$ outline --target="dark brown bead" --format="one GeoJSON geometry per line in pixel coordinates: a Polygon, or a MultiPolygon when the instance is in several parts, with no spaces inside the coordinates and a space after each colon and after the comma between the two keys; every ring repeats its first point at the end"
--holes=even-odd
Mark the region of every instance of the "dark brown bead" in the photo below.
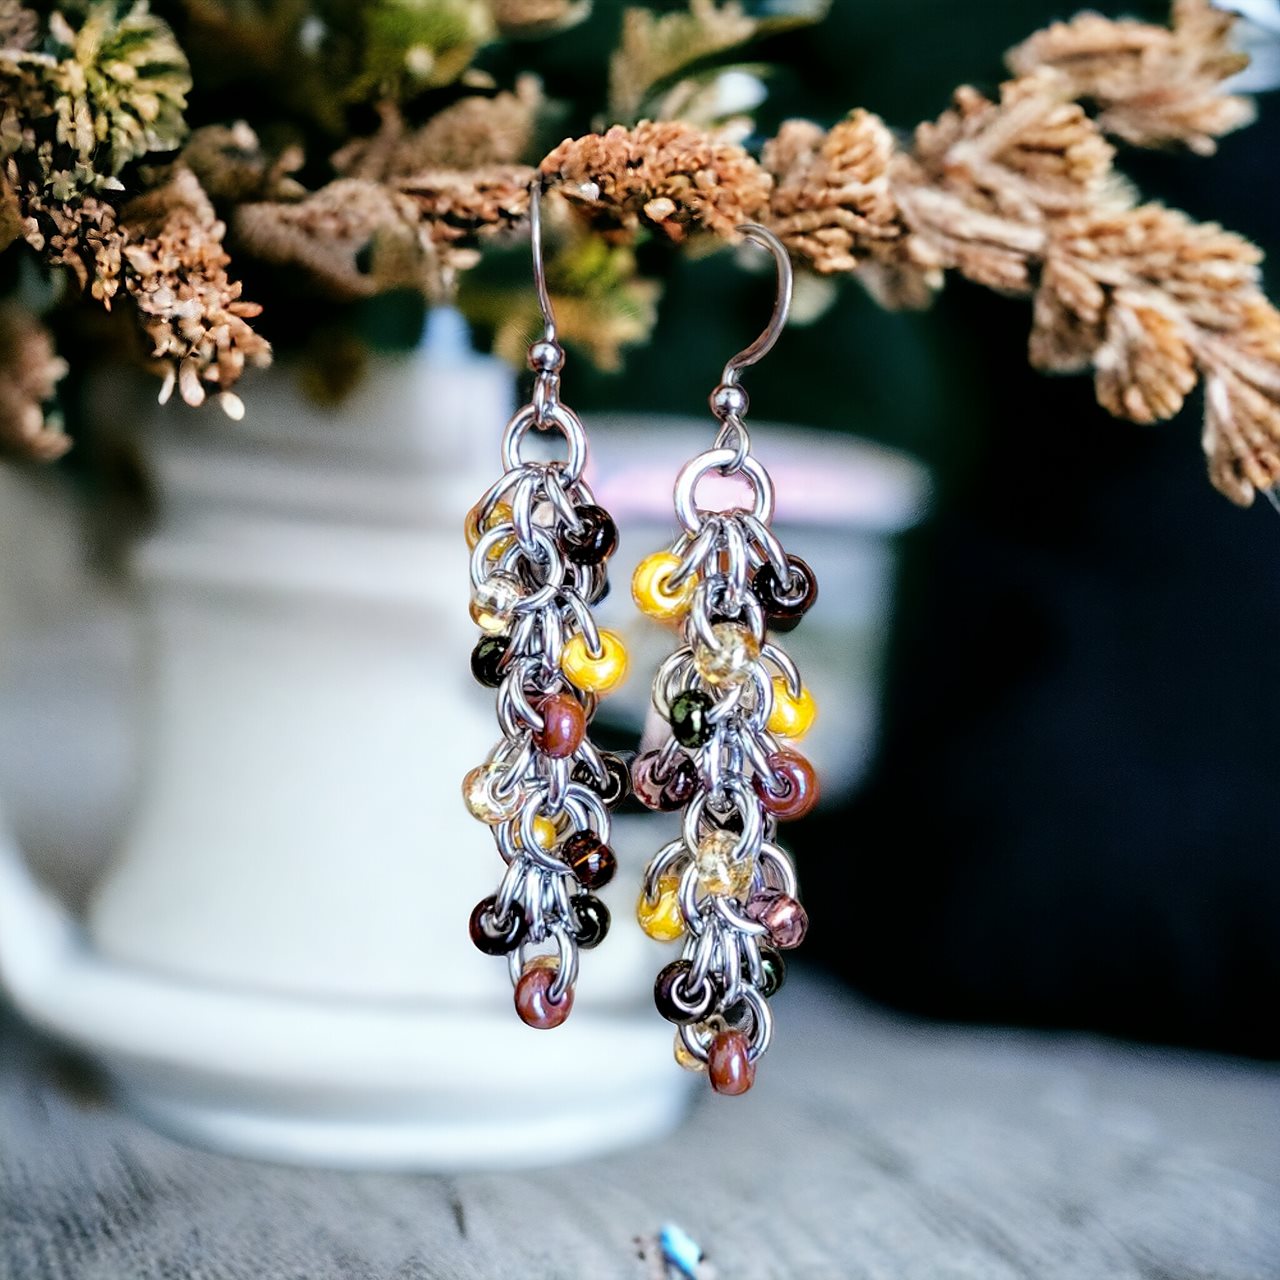
{"type": "Polygon", "coordinates": [[[586,731],[586,718],[581,704],[571,694],[559,693],[543,698],[536,708],[543,719],[543,727],[533,733],[533,741],[536,748],[544,754],[553,758],[571,757],[581,744],[586,731]]]}
{"type": "Polygon", "coordinates": [[[647,752],[637,758],[632,767],[632,783],[636,796],[647,808],[658,811],[672,811],[684,807],[699,789],[699,779],[697,768],[689,757],[682,754],[670,763],[667,774],[660,778],[657,771],[660,752],[647,752]]]}
{"type": "Polygon", "coordinates": [[[506,955],[517,947],[523,938],[525,931],[525,921],[523,911],[518,903],[513,903],[508,910],[506,927],[497,928],[493,913],[497,901],[493,895],[478,903],[471,913],[469,924],[470,936],[475,946],[485,954],[493,956],[506,955]]]}
{"type": "Polygon", "coordinates": [[[489,635],[482,638],[475,647],[471,656],[471,668],[474,678],[483,686],[494,688],[500,685],[504,676],[504,661],[511,644],[510,637],[499,635],[489,635]]]}
{"type": "Polygon", "coordinates": [[[667,964],[658,974],[654,986],[654,999],[657,1010],[667,1020],[676,1023],[689,1023],[703,1020],[713,1012],[719,999],[720,989],[714,977],[708,974],[699,990],[691,990],[688,982],[692,967],[690,960],[680,959],[667,964]]]}
{"type": "Polygon", "coordinates": [[[744,1033],[735,1029],[719,1032],[713,1039],[708,1052],[708,1075],[712,1089],[717,1093],[729,1096],[736,1096],[746,1093],[754,1083],[755,1065],[750,1056],[750,1041],[744,1033]]]}
{"type": "Polygon", "coordinates": [[[806,816],[817,804],[819,797],[819,786],[816,773],[811,763],[799,753],[791,750],[781,750],[766,757],[773,777],[754,776],[753,785],[763,807],[781,821],[794,820],[806,816]]]}
{"type": "Polygon", "coordinates": [[[573,771],[572,779],[588,787],[600,797],[606,806],[614,808],[631,794],[631,784],[630,771],[625,760],[613,753],[601,752],[600,757],[608,779],[602,783],[586,763],[579,763],[573,771]]]}
{"type": "Polygon", "coordinates": [[[550,1029],[561,1025],[568,1017],[573,1007],[574,995],[572,987],[567,989],[559,1001],[553,1002],[550,997],[550,989],[557,976],[557,969],[553,966],[530,964],[523,972],[515,987],[514,1000],[517,1013],[523,1022],[536,1029],[550,1029]]]}
{"type": "Polygon", "coordinates": [[[768,561],[761,565],[753,578],[753,589],[773,629],[782,632],[791,631],[815,603],[818,596],[817,578],[811,567],[799,556],[787,556],[792,578],[785,586],[779,582],[777,573],[768,561]]]}
{"type": "Polygon", "coordinates": [[[565,558],[574,564],[585,565],[599,564],[612,554],[618,543],[618,533],[616,524],[605,509],[596,505],[583,505],[573,509],[581,527],[577,529],[566,529],[561,536],[561,545],[565,558]]]}
{"type": "Polygon", "coordinates": [[[591,831],[580,831],[566,839],[561,846],[560,853],[581,885],[589,889],[595,889],[605,886],[613,877],[616,870],[616,858],[612,850],[591,831]]]}
{"type": "Polygon", "coordinates": [[[575,938],[579,947],[583,949],[591,949],[603,942],[608,933],[611,922],[611,914],[603,902],[593,895],[585,894],[574,899],[572,903],[576,921],[575,938]]]}

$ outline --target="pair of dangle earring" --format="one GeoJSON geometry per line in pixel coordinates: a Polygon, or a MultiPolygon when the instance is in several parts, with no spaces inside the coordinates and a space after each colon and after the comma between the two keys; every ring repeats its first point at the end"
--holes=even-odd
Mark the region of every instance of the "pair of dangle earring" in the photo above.
{"type": "Polygon", "coordinates": [[[768,1000],[784,980],[783,950],[800,944],[807,926],[792,863],[775,841],[777,822],[809,812],[818,797],[813,768],[790,746],[813,722],[813,703],[794,665],[767,633],[792,628],[817,596],[810,567],[784,551],[771,529],[775,495],[769,474],[751,452],[740,372],[772,349],[786,321],[793,281],[785,248],[768,230],[751,224],[738,230],[774,254],[779,296],[767,331],[728,363],[710,403],[721,426],[713,447],[684,466],[673,490],[681,534],[672,547],[645,560],[635,572],[631,593],[643,613],[682,626],[682,643],[656,673],[652,702],[669,729],[662,746],[627,765],[592,745],[587,731],[598,700],[626,674],[622,640],[596,626],[591,609],[605,593],[607,562],[617,543],[616,527],[582,480],[587,448],[581,420],[558,398],[562,360],[543,272],[538,183],[531,196],[532,254],[545,334],[529,350],[536,377],[532,399],[508,423],[502,445],[504,472],[468,516],[473,618],[484,633],[472,655],[472,674],[496,691],[501,738],[484,763],[466,775],[463,793],[471,813],[489,825],[507,868],[496,893],[476,906],[469,927],[479,950],[508,958],[518,1014],[531,1027],[557,1027],[571,1012],[579,953],[604,941],[610,914],[594,892],[613,878],[617,862],[609,846],[610,810],[631,791],[650,809],[682,810],[681,836],[661,848],[648,866],[637,914],[644,932],[662,941],[684,938],[682,957],[663,968],[654,987],[658,1011],[677,1025],[675,1058],[691,1070],[706,1070],[714,1090],[733,1095],[747,1091],[773,1032],[768,1000]],[[697,504],[698,482],[711,473],[744,477],[754,491],[751,508],[709,512],[697,504]],[[524,460],[521,443],[531,429],[560,431],[568,447],[564,462],[524,460]]]}

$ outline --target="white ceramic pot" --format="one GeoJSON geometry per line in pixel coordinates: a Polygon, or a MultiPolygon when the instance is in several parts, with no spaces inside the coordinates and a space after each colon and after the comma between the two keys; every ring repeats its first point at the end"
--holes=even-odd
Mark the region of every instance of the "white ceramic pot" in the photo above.
{"type": "MultiPolygon", "coordinates": [[[[460,806],[459,778],[495,741],[491,696],[469,681],[466,554],[458,532],[464,511],[495,475],[498,431],[511,406],[510,376],[458,352],[449,359],[420,354],[381,361],[350,412],[324,415],[302,402],[283,373],[251,386],[252,423],[153,423],[150,445],[166,506],[160,528],[138,548],[134,569],[143,602],[136,651],[145,694],[138,785],[114,856],[92,891],[83,922],[36,882],[13,840],[0,840],[0,976],[30,1018],[100,1059],[127,1106],[180,1137],[243,1154],[340,1166],[454,1168],[565,1160],[651,1136],[678,1121],[690,1080],[672,1064],[670,1029],[653,1014],[648,992],[664,953],[627,925],[643,860],[663,837],[646,818],[616,824],[621,873],[605,895],[617,922],[605,946],[584,956],[575,1016],[553,1034],[530,1031],[513,1016],[505,967],[472,949],[465,926],[472,904],[494,888],[501,868],[488,836],[460,806]]],[[[630,432],[601,430],[598,466],[610,478],[628,542],[617,572],[664,539],[661,484],[643,482],[645,466],[670,467],[706,430],[701,423],[668,432],[668,447],[637,452],[630,432]]],[[[889,551],[883,534],[910,521],[921,499],[919,475],[894,458],[841,454],[812,443],[808,455],[823,465],[877,471],[894,510],[865,541],[879,556],[875,611],[885,608],[889,551]]],[[[624,589],[610,598],[610,623],[632,630],[642,669],[666,633],[641,634],[623,611],[624,589]]],[[[847,719],[831,762],[848,778],[868,735],[847,719]]],[[[644,670],[612,714],[638,726],[644,670]]],[[[32,830],[21,787],[9,786],[18,829],[32,830]]],[[[859,514],[843,508],[825,513],[847,535],[859,514]]],[[[122,726],[92,731],[125,745],[122,726]]],[[[68,783],[51,775],[44,795],[68,783]]],[[[59,845],[46,826],[40,846],[59,845]]]]}

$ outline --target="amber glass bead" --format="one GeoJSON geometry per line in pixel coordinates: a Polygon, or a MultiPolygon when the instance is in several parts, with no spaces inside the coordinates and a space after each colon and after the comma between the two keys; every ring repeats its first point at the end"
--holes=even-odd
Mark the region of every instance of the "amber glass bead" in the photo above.
{"type": "Polygon", "coordinates": [[[630,770],[625,760],[613,753],[601,752],[600,757],[607,776],[603,782],[598,778],[586,763],[579,763],[575,768],[572,775],[573,780],[587,786],[601,798],[605,805],[611,808],[619,804],[631,794],[631,783],[630,770]]]}
{"type": "Polygon", "coordinates": [[[496,901],[495,896],[489,896],[478,903],[471,913],[469,924],[470,935],[473,943],[483,953],[493,956],[505,955],[516,948],[523,938],[525,931],[525,920],[522,908],[515,902],[509,908],[505,927],[498,929],[493,914],[496,901]]]}
{"type": "Polygon", "coordinates": [[[567,681],[583,691],[602,694],[612,691],[625,679],[628,666],[627,652],[620,637],[612,631],[600,630],[598,636],[601,652],[598,656],[592,654],[585,638],[581,633],[574,634],[564,645],[561,656],[561,669],[567,681]]]}
{"type": "Polygon", "coordinates": [[[533,733],[533,743],[539,751],[553,758],[564,758],[572,755],[581,744],[586,730],[586,718],[581,704],[571,694],[551,694],[540,701],[537,709],[543,720],[543,727],[533,733]]]}
{"type": "Polygon", "coordinates": [[[631,587],[633,599],[642,613],[661,621],[672,621],[683,617],[691,604],[697,585],[696,575],[691,574],[682,581],[678,587],[671,588],[667,582],[680,565],[680,557],[670,552],[658,552],[642,560],[634,571],[631,587]]]}
{"type": "Polygon", "coordinates": [[[796,751],[782,750],[768,756],[767,761],[773,776],[767,779],[756,774],[753,785],[763,807],[781,821],[800,819],[810,813],[819,800],[819,786],[815,770],[810,762],[796,751]]]}
{"type": "Polygon", "coordinates": [[[687,1071],[701,1073],[707,1071],[707,1064],[689,1050],[685,1044],[682,1034],[677,1030],[674,1038],[673,1047],[673,1055],[677,1064],[687,1071]]]}
{"type": "Polygon", "coordinates": [[[686,926],[679,900],[680,875],[670,874],[659,877],[656,899],[652,901],[642,892],[638,900],[636,910],[637,921],[645,934],[656,941],[667,942],[677,939],[685,932],[686,926]]]}
{"type": "Polygon", "coordinates": [[[754,1084],[755,1066],[750,1057],[750,1044],[747,1036],[739,1030],[731,1029],[718,1033],[712,1040],[708,1054],[708,1073],[711,1086],[715,1092],[729,1096],[736,1096],[746,1093],[754,1084]]]}
{"type": "Polygon", "coordinates": [[[560,1025],[568,1018],[573,1006],[574,992],[570,986],[557,1003],[550,999],[550,989],[556,980],[558,969],[553,965],[546,965],[530,962],[515,985],[514,1001],[517,1012],[523,1022],[536,1029],[550,1029],[560,1025]]]}
{"type": "Polygon", "coordinates": [[[513,575],[502,572],[495,572],[473,589],[470,610],[471,616],[476,625],[489,634],[498,634],[506,631],[510,625],[516,608],[524,594],[519,582],[513,575]]]}
{"type": "Polygon", "coordinates": [[[464,802],[472,816],[489,825],[495,825],[513,817],[523,801],[520,791],[517,787],[505,801],[494,795],[494,785],[500,778],[502,771],[497,765],[480,765],[470,770],[463,779],[462,788],[464,802]]]}
{"type": "Polygon", "coordinates": [[[468,548],[474,549],[484,534],[503,525],[511,524],[513,519],[511,506],[505,502],[499,502],[494,504],[487,516],[481,521],[481,505],[474,506],[467,514],[464,524],[464,531],[468,548]]]}
{"type": "Polygon", "coordinates": [[[799,697],[793,697],[787,680],[779,675],[772,679],[773,693],[773,705],[767,723],[768,732],[774,736],[797,740],[803,737],[811,728],[817,713],[816,705],[808,689],[802,686],[799,697]]]}
{"type": "Polygon", "coordinates": [[[609,931],[611,923],[611,913],[600,899],[590,894],[583,894],[573,899],[572,903],[576,921],[575,936],[578,946],[583,949],[591,949],[603,942],[609,931]]]}
{"type": "Polygon", "coordinates": [[[760,654],[760,644],[749,628],[734,621],[719,621],[711,625],[713,645],[698,641],[694,644],[693,661],[698,674],[711,685],[729,687],[740,683],[748,677],[760,654]]]}
{"type": "Polygon", "coordinates": [[[592,889],[602,888],[613,878],[616,870],[616,858],[612,850],[591,831],[580,831],[566,839],[561,847],[561,855],[572,871],[575,877],[585,888],[592,889]]]}
{"type": "Polygon", "coordinates": [[[733,833],[723,830],[714,830],[704,835],[699,842],[695,857],[699,887],[710,895],[742,897],[750,887],[754,868],[752,859],[738,854],[739,837],[733,833]]]}
{"type": "Polygon", "coordinates": [[[760,566],[753,578],[753,589],[762,606],[771,627],[778,632],[790,632],[813,606],[818,596],[817,578],[811,567],[799,556],[787,556],[792,580],[784,592],[773,566],[767,562],[760,566]]]}
{"type": "Polygon", "coordinates": [[[509,637],[502,635],[486,635],[476,644],[471,656],[471,671],[477,682],[486,687],[495,688],[500,685],[505,675],[503,665],[511,643],[509,637]]]}
{"type": "Polygon", "coordinates": [[[668,964],[658,973],[654,987],[654,1001],[658,1012],[670,1022],[687,1023],[703,1020],[714,1010],[720,994],[720,988],[713,974],[708,974],[699,990],[690,990],[688,981],[692,967],[689,959],[678,959],[668,964]]]}
{"type": "Polygon", "coordinates": [[[644,806],[652,810],[667,812],[683,808],[698,790],[699,780],[697,768],[690,758],[682,754],[670,763],[666,776],[660,779],[656,770],[660,756],[658,752],[647,752],[638,757],[632,767],[632,784],[637,797],[644,806]]]}
{"type": "Polygon", "coordinates": [[[690,749],[696,749],[706,744],[714,734],[714,726],[708,717],[713,704],[711,698],[701,691],[691,690],[679,694],[672,702],[670,708],[670,722],[673,736],[680,745],[690,749]]]}
{"type": "Polygon", "coordinates": [[[773,944],[783,950],[796,948],[803,942],[808,926],[807,912],[796,899],[776,889],[767,888],[752,896],[745,906],[744,914],[765,926],[773,944]]]}
{"type": "Polygon", "coordinates": [[[617,547],[618,535],[616,524],[605,509],[596,505],[584,505],[575,508],[574,512],[581,526],[577,529],[566,529],[561,538],[561,547],[566,560],[579,565],[596,565],[607,559],[617,547]]]}

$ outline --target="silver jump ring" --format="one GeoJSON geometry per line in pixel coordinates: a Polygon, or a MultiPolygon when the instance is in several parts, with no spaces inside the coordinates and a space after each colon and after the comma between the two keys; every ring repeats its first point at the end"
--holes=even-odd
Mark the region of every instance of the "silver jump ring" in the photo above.
{"type": "MultiPolygon", "coordinates": [[[[712,471],[721,471],[733,461],[736,452],[729,449],[713,449],[695,457],[681,469],[675,484],[674,493],[675,511],[682,527],[691,534],[698,535],[706,516],[716,513],[702,511],[696,506],[695,493],[698,483],[712,471]]],[[[752,514],[763,523],[768,524],[772,521],[775,504],[774,486],[765,468],[753,456],[746,456],[737,472],[749,477],[755,492],[752,514]]]]}

